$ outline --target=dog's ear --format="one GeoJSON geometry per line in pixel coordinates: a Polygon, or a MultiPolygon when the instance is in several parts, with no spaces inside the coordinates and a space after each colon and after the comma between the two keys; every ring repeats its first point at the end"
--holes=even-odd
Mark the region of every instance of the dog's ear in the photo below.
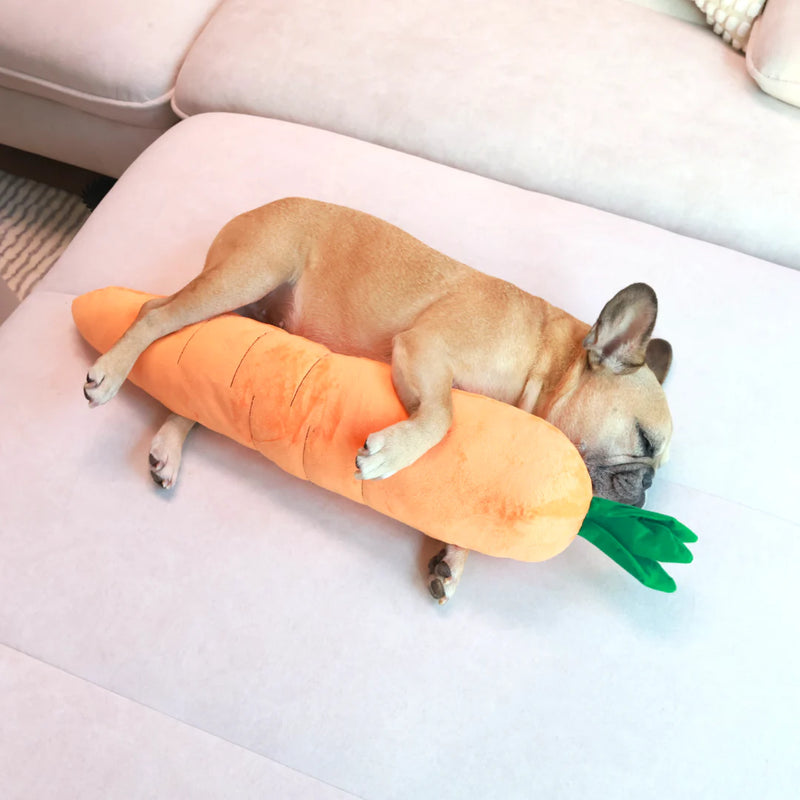
{"type": "Polygon", "coordinates": [[[672,348],[668,341],[659,338],[655,338],[650,340],[647,346],[645,358],[647,366],[652,370],[658,379],[659,383],[663,384],[671,366],[673,353],[672,348]]]}
{"type": "Polygon", "coordinates": [[[588,352],[589,365],[593,368],[605,367],[616,374],[627,374],[635,371],[645,364],[648,345],[655,324],[657,313],[657,298],[652,288],[645,283],[635,283],[620,291],[604,307],[598,319],[583,341],[583,346],[588,352]]]}

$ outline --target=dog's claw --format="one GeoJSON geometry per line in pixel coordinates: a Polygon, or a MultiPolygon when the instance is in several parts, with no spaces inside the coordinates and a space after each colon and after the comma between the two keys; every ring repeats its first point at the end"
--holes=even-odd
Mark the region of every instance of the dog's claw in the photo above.
{"type": "Polygon", "coordinates": [[[413,461],[399,457],[396,442],[394,446],[387,438],[387,432],[392,429],[387,429],[370,435],[362,448],[358,452],[356,458],[357,471],[355,477],[360,480],[380,480],[390,477],[413,461]]]}
{"type": "Polygon", "coordinates": [[[87,373],[84,388],[84,396],[89,400],[89,404],[92,408],[103,404],[112,399],[117,393],[125,379],[127,372],[121,374],[109,368],[108,363],[109,353],[106,353],[97,360],[87,373]]]}
{"type": "Polygon", "coordinates": [[[155,471],[151,471],[151,477],[156,484],[161,488],[165,488],[165,481],[155,471]]]}
{"type": "Polygon", "coordinates": [[[85,383],[83,389],[83,394],[85,398],[89,403],[90,407],[94,407],[98,404],[90,394],[89,391],[98,388],[102,381],[98,382],[92,379],[87,372],[85,383]]]}
{"type": "Polygon", "coordinates": [[[168,458],[162,459],[157,458],[151,451],[148,457],[149,464],[151,468],[150,473],[154,483],[163,489],[171,489],[175,483],[177,476],[177,469],[168,469],[168,458]]]}

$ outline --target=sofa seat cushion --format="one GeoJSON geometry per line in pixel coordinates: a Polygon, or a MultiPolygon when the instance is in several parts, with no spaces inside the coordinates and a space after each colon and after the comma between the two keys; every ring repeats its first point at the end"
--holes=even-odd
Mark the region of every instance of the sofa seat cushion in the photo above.
{"type": "Polygon", "coordinates": [[[182,116],[215,109],[255,114],[303,123],[372,141],[519,186],[588,204],[794,267],[800,267],[800,185],[785,165],[800,162],[800,113],[762,94],[746,73],[741,55],[723,47],[710,30],[623,0],[593,0],[590,12],[584,0],[504,0],[498,3],[455,3],[451,0],[358,3],[335,0],[296,0],[290,3],[257,3],[250,0],[228,0],[203,32],[182,66],[176,87],[175,108],[182,116]]]}
{"type": "Polygon", "coordinates": [[[330,132],[246,115],[206,114],[172,128],[143,154],[125,174],[124,191],[114,187],[40,286],[77,295],[110,283],[159,294],[171,294],[201,270],[207,249],[219,229],[234,215],[284,196],[300,195],[358,208],[400,226],[431,246],[479,269],[511,281],[588,322],[596,318],[603,304],[617,291],[635,280],[649,282],[659,295],[660,307],[657,334],[669,339],[677,353],[667,389],[677,432],[670,459],[660,477],[799,520],[792,489],[800,478],[792,447],[769,453],[770,469],[763,471],[763,443],[782,440],[784,423],[794,415],[797,376],[782,365],[792,358],[796,308],[800,305],[800,274],[748,256],[621,217],[487,179],[330,132]],[[770,385],[770,414],[763,413],[765,400],[759,393],[741,390],[741,366],[746,361],[749,385],[770,385]],[[740,460],[727,457],[734,429],[740,460]],[[724,344],[727,335],[736,335],[736,346],[724,344]]]}
{"type": "MultiPolygon", "coordinates": [[[[58,797],[97,800],[104,798],[190,798],[194,800],[218,800],[223,797],[250,800],[274,797],[284,800],[353,800],[353,796],[321,783],[205,732],[194,729],[156,711],[0,644],[0,704],[3,709],[3,724],[0,728],[0,765],[3,769],[5,795],[9,798],[45,798],[58,786],[58,797]]],[[[48,314],[44,304],[37,313],[48,314]]]]}
{"type": "Polygon", "coordinates": [[[66,3],[62,0],[43,0],[33,3],[22,0],[4,0],[0,41],[0,86],[51,100],[116,121],[148,127],[162,126],[176,121],[169,104],[178,70],[186,52],[220,0],[200,0],[166,4],[157,0],[142,0],[136,3],[109,3],[104,0],[82,0],[78,3],[66,3]]]}
{"type": "MultiPolygon", "coordinates": [[[[784,613],[800,604],[800,586],[790,573],[800,556],[797,502],[795,337],[800,274],[643,224],[319,130],[263,119],[213,113],[174,126],[130,168],[91,217],[52,273],[0,329],[0,449],[10,477],[0,485],[0,639],[8,646],[131,701],[361,798],[641,797],[696,797],[698,785],[721,797],[789,798],[797,784],[796,726],[800,689],[791,665],[800,655],[784,613]],[[634,280],[650,281],[662,301],[658,329],[675,347],[675,365],[666,385],[677,425],[672,457],[651,490],[649,506],[676,515],[700,533],[693,564],[673,568],[679,591],[668,597],[645,589],[580,540],[557,558],[537,566],[472,554],[458,593],[443,615],[426,593],[423,565],[440,547],[399,524],[275,469],[262,456],[206,430],[195,431],[187,444],[180,481],[171,496],[154,487],[146,466],[149,441],[165,412],[130,384],[107,406],[89,411],[80,389],[93,354],[74,328],[69,304],[76,293],[114,283],[168,294],[200,270],[207,247],[221,225],[236,213],[286,195],[305,195],[360,208],[389,220],[456,258],[513,281],[588,319],[616,289],[634,280]]],[[[33,797],[28,771],[8,769],[3,789],[13,797],[33,797]]],[[[109,797],[108,784],[80,795],[89,800],[109,797]]],[[[60,743],[51,736],[45,762],[60,743]]],[[[86,748],[90,771],[98,759],[86,748]]]]}

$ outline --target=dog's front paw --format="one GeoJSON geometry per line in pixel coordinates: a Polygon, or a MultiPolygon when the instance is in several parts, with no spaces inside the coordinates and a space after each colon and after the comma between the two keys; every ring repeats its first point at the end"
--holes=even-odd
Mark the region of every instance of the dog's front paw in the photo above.
{"type": "Polygon", "coordinates": [[[468,551],[455,545],[448,545],[428,561],[428,587],[431,594],[441,605],[446,603],[454,594],[463,573],[465,561],[468,551]]]}
{"type": "Polygon", "coordinates": [[[363,447],[359,449],[355,461],[357,469],[356,478],[364,480],[374,480],[388,478],[396,470],[391,470],[388,464],[387,455],[391,460],[391,452],[386,450],[386,443],[385,436],[381,433],[373,433],[366,440],[363,447]]]}
{"type": "Polygon", "coordinates": [[[96,361],[87,374],[83,390],[83,394],[92,408],[106,403],[116,395],[125,379],[125,374],[117,374],[104,356],[96,361]]]}
{"type": "Polygon", "coordinates": [[[358,469],[355,478],[366,480],[378,480],[387,478],[412,463],[415,459],[404,446],[402,431],[396,425],[382,431],[370,434],[365,443],[356,456],[356,465],[358,469]]]}

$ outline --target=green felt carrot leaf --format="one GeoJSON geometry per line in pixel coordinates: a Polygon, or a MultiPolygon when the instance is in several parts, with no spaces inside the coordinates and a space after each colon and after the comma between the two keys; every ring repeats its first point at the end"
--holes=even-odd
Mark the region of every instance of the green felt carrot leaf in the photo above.
{"type": "Polygon", "coordinates": [[[665,592],[675,592],[676,583],[665,571],[660,562],[673,563],[691,563],[693,556],[686,544],[697,541],[697,536],[686,526],[669,516],[601,498],[594,497],[579,533],[642,583],[650,588],[665,592]]]}

